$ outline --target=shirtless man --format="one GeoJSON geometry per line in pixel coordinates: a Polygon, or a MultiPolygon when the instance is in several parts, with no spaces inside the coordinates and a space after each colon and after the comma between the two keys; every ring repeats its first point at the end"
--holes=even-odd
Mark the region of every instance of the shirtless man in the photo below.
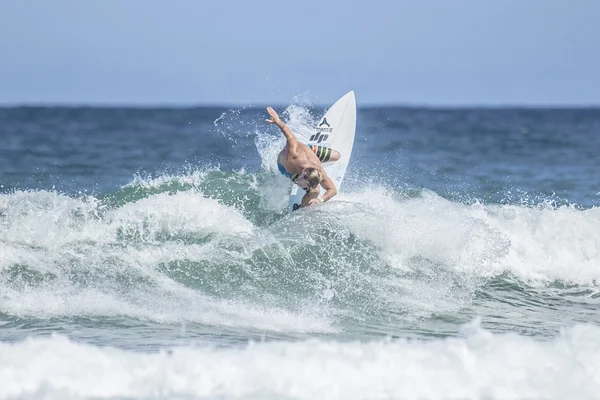
{"type": "Polygon", "coordinates": [[[326,172],[322,166],[321,162],[332,161],[337,161],[340,157],[340,153],[335,150],[326,147],[314,145],[307,146],[306,144],[300,143],[290,129],[282,122],[274,109],[268,106],[267,111],[271,118],[265,121],[277,125],[285,136],[287,141],[286,145],[278,155],[278,167],[280,172],[294,181],[297,185],[306,190],[306,194],[302,198],[301,206],[313,205],[322,202],[328,201],[337,194],[337,190],[333,181],[328,177],[326,172]],[[319,186],[326,190],[322,197],[318,197],[320,192],[319,186]]]}

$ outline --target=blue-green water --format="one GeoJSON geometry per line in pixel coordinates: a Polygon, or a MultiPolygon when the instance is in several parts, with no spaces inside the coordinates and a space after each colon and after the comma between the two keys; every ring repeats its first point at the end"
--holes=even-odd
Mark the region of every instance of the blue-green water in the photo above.
{"type": "MultiPolygon", "coordinates": [[[[225,109],[215,108],[176,109],[0,108],[0,398],[574,398],[594,398],[600,386],[599,296],[600,260],[600,182],[597,177],[600,133],[600,110],[359,108],[354,153],[343,186],[333,202],[285,215],[290,183],[277,172],[275,157],[285,142],[278,131],[264,123],[263,108],[225,109]]],[[[296,133],[306,135],[324,110],[293,105],[282,114],[296,133]]]]}

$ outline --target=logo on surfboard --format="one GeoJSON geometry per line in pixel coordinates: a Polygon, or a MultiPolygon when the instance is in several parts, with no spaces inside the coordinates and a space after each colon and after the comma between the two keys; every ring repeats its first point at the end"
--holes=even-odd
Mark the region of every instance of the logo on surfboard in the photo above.
{"type": "Polygon", "coordinates": [[[317,132],[324,132],[329,133],[333,132],[333,129],[327,121],[328,120],[324,117],[320,124],[316,127],[317,132]],[[325,125],[327,127],[322,127],[325,125]]]}
{"type": "Polygon", "coordinates": [[[327,140],[329,136],[327,133],[332,133],[333,129],[327,121],[328,120],[324,117],[323,119],[318,125],[316,129],[316,133],[310,137],[310,141],[313,142],[320,143],[327,140]]]}
{"type": "Polygon", "coordinates": [[[313,142],[320,143],[326,140],[330,136],[326,134],[322,136],[321,132],[317,132],[317,133],[313,135],[310,137],[310,141],[313,142]]]}

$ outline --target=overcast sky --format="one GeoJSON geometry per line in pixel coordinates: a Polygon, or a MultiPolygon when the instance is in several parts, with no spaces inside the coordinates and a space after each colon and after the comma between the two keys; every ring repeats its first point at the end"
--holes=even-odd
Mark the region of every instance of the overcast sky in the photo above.
{"type": "Polygon", "coordinates": [[[139,104],[288,104],[298,95],[316,104],[329,104],[349,90],[355,90],[358,104],[469,105],[600,105],[600,0],[460,0],[366,1],[332,0],[274,1],[252,0],[168,0],[0,0],[0,103],[139,104]]]}

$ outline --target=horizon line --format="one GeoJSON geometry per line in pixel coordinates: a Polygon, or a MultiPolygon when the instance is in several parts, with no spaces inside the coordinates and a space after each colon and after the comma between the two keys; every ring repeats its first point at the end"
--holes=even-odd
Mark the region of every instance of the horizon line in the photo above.
{"type": "MultiPolygon", "coordinates": [[[[258,102],[254,103],[242,102],[163,102],[87,102],[0,102],[0,109],[21,108],[95,108],[112,109],[117,108],[140,109],[182,109],[205,108],[260,108],[269,106],[278,107],[286,107],[296,103],[290,102],[286,104],[281,102],[258,102]]],[[[429,109],[513,109],[517,108],[528,109],[595,109],[600,108],[600,103],[536,103],[532,102],[514,103],[455,103],[383,102],[357,102],[357,109],[384,108],[429,109]]],[[[316,103],[306,105],[311,108],[323,108],[330,107],[335,101],[331,103],[316,103]]]]}

